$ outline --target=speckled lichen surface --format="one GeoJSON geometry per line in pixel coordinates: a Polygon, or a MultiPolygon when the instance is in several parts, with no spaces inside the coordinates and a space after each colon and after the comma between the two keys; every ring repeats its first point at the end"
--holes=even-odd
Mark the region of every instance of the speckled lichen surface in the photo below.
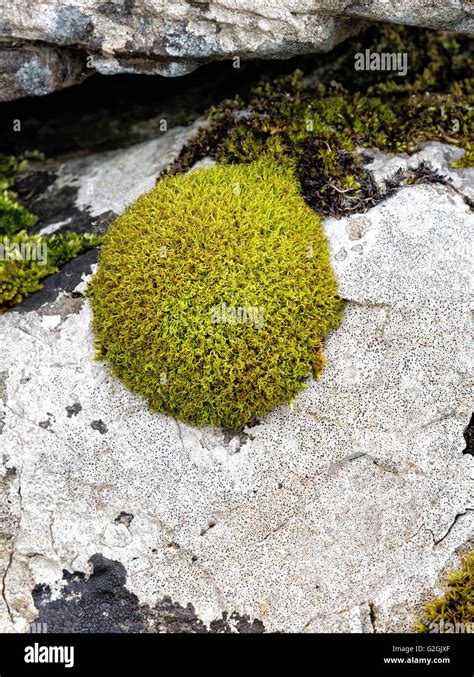
{"type": "MultiPolygon", "coordinates": [[[[112,375],[107,365],[94,360],[91,306],[84,292],[96,270],[97,249],[83,253],[40,282],[44,287],[0,316],[0,630],[25,631],[34,620],[54,631],[175,632],[349,631],[380,632],[417,629],[417,619],[432,620],[442,613],[459,614],[458,590],[472,591],[465,562],[473,548],[473,480],[472,431],[464,437],[471,414],[472,355],[471,314],[473,168],[472,163],[472,87],[463,37],[402,28],[373,28],[308,71],[258,86],[246,99],[227,100],[189,128],[176,128],[126,149],[46,162],[20,178],[0,205],[14,221],[39,217],[30,232],[45,238],[72,232],[100,234],[162,176],[219,163],[247,164],[265,152],[296,167],[305,202],[321,216],[330,247],[330,258],[346,308],[341,325],[328,337],[324,349],[329,361],[322,375],[295,398],[237,430],[186,425],[176,417],[153,413],[112,375]],[[406,78],[376,72],[355,74],[352,51],[361,46],[408,52],[411,68],[406,78]],[[449,570],[455,585],[445,589],[449,570]]],[[[461,21],[450,3],[438,4],[436,16],[426,16],[423,2],[413,2],[418,22],[447,27],[461,21]]],[[[37,78],[38,87],[56,86],[54,66],[65,53],[49,50],[52,80],[37,78]]],[[[24,85],[30,71],[26,68],[19,74],[24,85]]],[[[42,74],[40,59],[30,73],[42,74]]],[[[372,3],[375,13],[387,3],[372,3]]]]}

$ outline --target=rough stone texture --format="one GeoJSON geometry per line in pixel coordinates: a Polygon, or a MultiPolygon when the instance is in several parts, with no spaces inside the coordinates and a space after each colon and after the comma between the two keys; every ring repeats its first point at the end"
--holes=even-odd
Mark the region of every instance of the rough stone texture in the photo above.
{"type": "Polygon", "coordinates": [[[93,572],[89,577],[79,572],[71,574],[65,571],[63,576],[64,584],[59,597],[53,600],[49,586],[37,585],[33,591],[33,598],[40,614],[34,624],[55,633],[76,632],[82,633],[93,632],[140,633],[162,632],[173,633],[260,633],[265,630],[261,621],[254,619],[251,623],[248,616],[223,612],[221,618],[213,621],[208,627],[198,618],[192,605],[182,606],[165,597],[152,608],[147,605],[139,605],[137,596],[129,592],[125,586],[127,572],[121,563],[108,560],[97,553],[89,559],[93,572]]]}
{"type": "Polygon", "coordinates": [[[461,0],[439,0],[435,3],[424,0],[295,0],[176,0],[60,0],[39,0],[33,8],[22,0],[0,0],[0,37],[4,42],[4,49],[11,51],[6,61],[5,72],[0,78],[0,100],[10,100],[22,95],[39,94],[57,89],[82,79],[86,73],[156,73],[168,76],[182,75],[209,61],[234,58],[285,58],[309,52],[325,52],[372,21],[379,20],[464,32],[473,31],[472,3],[461,0]]]}
{"type": "Polygon", "coordinates": [[[0,101],[15,99],[24,96],[38,96],[79,83],[90,75],[84,65],[84,57],[76,50],[45,45],[42,43],[26,42],[4,43],[0,42],[0,101]]]}
{"type": "MultiPolygon", "coordinates": [[[[359,0],[355,2],[343,3],[348,5],[344,11],[351,16],[382,21],[421,26],[435,29],[450,30],[471,33],[473,26],[474,9],[471,0],[359,0]]],[[[332,0],[328,2],[333,5],[332,0]]]]}
{"type": "MultiPolygon", "coordinates": [[[[406,187],[365,214],[326,222],[333,261],[347,305],[342,326],[328,338],[326,349],[329,362],[322,378],[297,397],[293,408],[284,405],[245,431],[196,429],[166,416],[148,413],[144,403],[115,380],[103,363],[94,361],[89,305],[82,295],[86,281],[36,310],[9,312],[0,318],[0,584],[0,630],[21,631],[37,617],[55,627],[66,614],[75,629],[84,629],[79,613],[96,588],[93,556],[106,558],[119,579],[117,599],[136,597],[125,625],[165,614],[162,628],[174,627],[167,604],[193,622],[216,630],[224,617],[258,619],[269,631],[391,631],[410,628],[416,606],[435,589],[442,571],[459,564],[458,552],[473,538],[473,457],[465,452],[464,431],[471,416],[471,378],[469,280],[472,274],[472,216],[462,194],[469,172],[450,169],[447,163],[462,152],[441,144],[426,144],[419,153],[452,178],[455,187],[433,184],[406,187]],[[70,591],[73,580],[82,586],[79,602],[70,591]]],[[[126,158],[136,157],[138,174],[148,176],[143,163],[155,157],[130,150],[115,156],[115,187],[126,196],[131,167],[126,158]]],[[[77,189],[88,209],[121,211],[125,205],[97,200],[89,170],[77,189]]],[[[417,161],[407,156],[389,159],[371,150],[373,169],[381,180],[387,166],[417,161]]]]}

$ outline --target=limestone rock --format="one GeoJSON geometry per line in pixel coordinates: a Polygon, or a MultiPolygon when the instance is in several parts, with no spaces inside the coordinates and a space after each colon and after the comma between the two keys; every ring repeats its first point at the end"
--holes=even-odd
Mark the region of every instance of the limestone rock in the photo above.
{"type": "MultiPolygon", "coordinates": [[[[325,347],[329,361],[322,378],[297,396],[294,407],[283,406],[245,430],[197,429],[160,414],[150,414],[144,403],[114,378],[104,363],[94,361],[90,306],[82,295],[87,279],[40,305],[12,310],[0,318],[0,581],[0,629],[21,631],[38,618],[54,625],[66,615],[74,628],[76,603],[88,608],[99,576],[118,578],[115,588],[129,610],[129,627],[142,628],[143,616],[196,631],[204,625],[213,630],[231,622],[242,628],[275,631],[390,631],[410,629],[418,603],[432,593],[444,569],[458,565],[458,552],[472,538],[474,521],[473,458],[464,452],[463,432],[470,418],[471,351],[469,279],[472,275],[472,216],[462,194],[470,170],[451,170],[447,164],[458,151],[441,144],[427,144],[419,152],[458,182],[453,186],[427,183],[405,187],[364,214],[325,222],[334,265],[347,306],[341,327],[330,336],[325,347]],[[75,574],[63,580],[63,569],[75,574]]],[[[143,191],[159,165],[149,146],[93,159],[82,175],[76,164],[76,185],[81,204],[97,214],[104,209],[123,210],[123,201],[110,193],[113,205],[103,203],[105,193],[93,191],[94,181],[113,173],[115,185],[123,187],[135,161],[143,191]]],[[[380,177],[386,164],[415,162],[414,156],[385,157],[373,151],[372,164],[380,177]]]]}
{"type": "Polygon", "coordinates": [[[470,3],[457,0],[442,0],[430,4],[423,0],[407,0],[388,3],[384,0],[269,0],[263,3],[259,0],[177,0],[171,3],[166,0],[39,0],[33,8],[22,0],[0,0],[0,32],[3,69],[0,75],[0,101],[33,94],[38,95],[69,85],[96,71],[106,74],[123,73],[152,73],[170,76],[182,75],[209,61],[238,58],[286,58],[300,54],[329,51],[335,45],[373,21],[386,21],[468,33],[473,31],[473,13],[470,3]]]}

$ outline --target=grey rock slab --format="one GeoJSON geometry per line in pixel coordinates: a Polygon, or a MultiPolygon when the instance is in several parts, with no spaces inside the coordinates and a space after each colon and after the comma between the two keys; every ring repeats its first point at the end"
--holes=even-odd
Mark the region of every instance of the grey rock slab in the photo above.
{"type": "Polygon", "coordinates": [[[41,96],[49,93],[81,82],[90,75],[90,71],[85,67],[84,58],[77,50],[36,43],[25,43],[16,41],[12,44],[0,41],[0,101],[12,100],[26,96],[41,96]]]}
{"type": "Polygon", "coordinates": [[[349,2],[345,10],[346,14],[356,17],[362,17],[379,21],[399,23],[436,29],[449,30],[468,33],[472,31],[474,11],[472,5],[469,0],[444,0],[429,3],[425,0],[360,0],[355,2],[349,2]]]}
{"type": "MultiPolygon", "coordinates": [[[[327,366],[320,380],[312,380],[291,406],[283,405],[243,432],[191,427],[164,415],[150,413],[142,400],[129,392],[94,355],[90,307],[86,299],[67,313],[68,294],[59,295],[49,313],[11,311],[0,318],[0,409],[2,413],[0,503],[2,513],[0,629],[23,632],[38,615],[31,594],[36,585],[49,585],[53,601],[64,588],[63,571],[91,573],[90,559],[97,554],[126,568],[126,589],[151,608],[166,596],[185,609],[189,603],[206,625],[228,612],[260,620],[268,631],[391,631],[411,629],[418,604],[438,590],[442,572],[459,564],[459,554],[472,538],[474,522],[473,457],[464,453],[463,431],[471,417],[472,350],[469,279],[472,275],[472,215],[462,196],[450,186],[426,184],[406,187],[362,215],[325,221],[333,263],[346,304],[343,323],[326,341],[327,366]],[[134,515],[128,524],[116,517],[122,514],[134,515]]],[[[76,291],[82,293],[87,282],[85,278],[76,291]]]]}
{"type": "MultiPolygon", "coordinates": [[[[174,127],[156,138],[126,148],[89,155],[83,158],[69,160],[50,166],[55,175],[55,180],[42,197],[47,202],[57,202],[57,197],[66,192],[73,195],[73,201],[70,207],[71,212],[87,213],[94,220],[110,214],[119,215],[142,194],[152,189],[161,173],[177,158],[184,145],[207,123],[200,119],[187,127],[174,127]]],[[[75,231],[74,216],[65,221],[61,215],[60,220],[54,221],[59,217],[51,211],[40,232],[50,234],[64,228],[67,223],[75,231]]]]}
{"type": "Polygon", "coordinates": [[[205,62],[236,58],[286,58],[301,54],[329,51],[338,43],[374,21],[385,21],[468,33],[473,31],[473,13],[471,3],[460,0],[441,0],[431,4],[421,0],[310,0],[231,0],[178,0],[171,3],[166,0],[67,0],[40,0],[34,10],[23,0],[0,0],[0,38],[8,54],[0,81],[0,100],[9,100],[24,95],[45,93],[82,80],[87,74],[148,73],[176,76],[189,72],[205,62]]]}

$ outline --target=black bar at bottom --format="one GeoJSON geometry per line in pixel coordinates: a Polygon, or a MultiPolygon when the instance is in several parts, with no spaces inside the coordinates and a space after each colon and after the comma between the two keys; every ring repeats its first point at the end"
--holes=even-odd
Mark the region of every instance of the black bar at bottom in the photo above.
{"type": "Polygon", "coordinates": [[[474,673],[473,649],[474,636],[467,634],[422,635],[414,634],[337,634],[259,634],[150,634],[146,635],[118,634],[107,635],[49,634],[0,634],[0,677],[15,677],[19,675],[70,675],[121,674],[128,669],[140,670],[140,674],[164,672],[170,660],[181,673],[182,669],[227,672],[228,668],[246,670],[255,665],[255,658],[260,657],[268,671],[273,663],[281,669],[291,661],[295,669],[300,664],[311,668],[311,674],[353,673],[365,669],[371,675],[451,675],[471,677],[474,673]]]}

